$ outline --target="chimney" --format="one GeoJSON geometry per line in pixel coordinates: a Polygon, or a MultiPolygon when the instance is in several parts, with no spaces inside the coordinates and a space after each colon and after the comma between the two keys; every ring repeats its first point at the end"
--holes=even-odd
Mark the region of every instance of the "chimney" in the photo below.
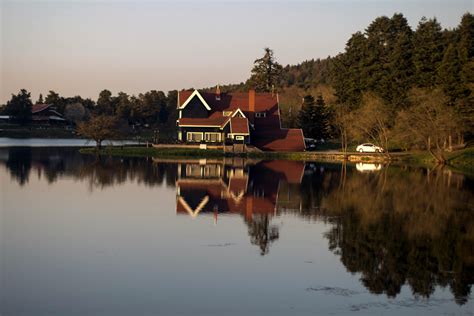
{"type": "Polygon", "coordinates": [[[252,124],[254,123],[255,111],[255,103],[256,95],[255,90],[251,89],[253,90],[249,90],[249,119],[252,124]]]}
{"type": "Polygon", "coordinates": [[[221,93],[219,83],[216,88],[215,97],[216,101],[220,101],[221,99],[221,93]]]}

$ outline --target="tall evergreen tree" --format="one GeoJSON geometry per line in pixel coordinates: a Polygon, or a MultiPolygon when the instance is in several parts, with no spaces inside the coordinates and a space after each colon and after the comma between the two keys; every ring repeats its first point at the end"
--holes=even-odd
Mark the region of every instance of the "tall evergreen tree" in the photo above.
{"type": "Polygon", "coordinates": [[[459,37],[460,50],[462,53],[463,57],[466,61],[470,59],[474,58],[474,15],[470,13],[467,13],[462,16],[461,22],[457,30],[459,37]]]}
{"type": "Polygon", "coordinates": [[[43,104],[44,102],[43,96],[40,92],[39,98],[36,103],[39,104],[43,104]]]}
{"type": "Polygon", "coordinates": [[[309,138],[320,139],[324,139],[328,137],[329,129],[329,124],[324,100],[320,94],[315,102],[314,98],[311,95],[306,95],[303,99],[303,103],[300,111],[298,115],[298,123],[299,127],[303,129],[304,136],[309,138]]]}
{"type": "Polygon", "coordinates": [[[444,92],[450,97],[451,101],[464,97],[468,94],[468,91],[461,79],[461,75],[462,67],[458,49],[455,44],[451,43],[446,50],[444,54],[443,60],[438,69],[437,78],[438,83],[442,86],[444,92]]]}
{"type": "Polygon", "coordinates": [[[333,64],[333,84],[336,91],[336,95],[340,102],[348,104],[352,107],[357,107],[360,103],[362,96],[362,91],[366,86],[365,79],[367,75],[363,62],[366,60],[365,56],[367,48],[367,38],[360,32],[353,34],[347,43],[344,54],[341,54],[336,57],[333,64]]]}
{"type": "Polygon", "coordinates": [[[415,72],[416,84],[421,87],[434,87],[436,83],[436,78],[437,70],[443,58],[443,43],[441,30],[441,26],[435,18],[427,20],[424,16],[418,25],[418,26],[413,38],[413,60],[415,68],[415,72]]]}
{"type": "Polygon", "coordinates": [[[255,60],[253,69],[251,71],[251,76],[248,82],[250,86],[261,92],[269,92],[276,88],[276,85],[279,83],[282,70],[282,66],[276,62],[273,55],[273,51],[268,47],[264,49],[265,53],[263,57],[255,60]]]}
{"type": "Polygon", "coordinates": [[[393,107],[398,109],[407,105],[408,101],[407,96],[410,89],[413,84],[414,67],[412,57],[412,50],[411,33],[406,33],[400,34],[397,41],[394,45],[393,49],[390,54],[388,66],[389,70],[389,75],[386,80],[386,86],[387,92],[380,95],[385,96],[385,100],[393,107]]]}

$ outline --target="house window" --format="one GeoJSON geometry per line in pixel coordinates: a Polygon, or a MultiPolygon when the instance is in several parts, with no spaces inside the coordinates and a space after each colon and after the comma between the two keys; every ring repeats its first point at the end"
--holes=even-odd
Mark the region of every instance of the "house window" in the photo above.
{"type": "Polygon", "coordinates": [[[203,175],[206,177],[219,177],[220,175],[220,165],[206,165],[204,166],[203,167],[203,175]]]}
{"type": "Polygon", "coordinates": [[[205,141],[208,142],[216,142],[220,141],[220,133],[216,133],[209,132],[205,133],[205,141]]]}
{"type": "Polygon", "coordinates": [[[187,141],[192,142],[201,142],[203,139],[203,133],[201,132],[187,132],[187,141]]]}
{"type": "Polygon", "coordinates": [[[196,164],[187,164],[186,167],[186,176],[189,177],[201,177],[202,175],[202,168],[200,165],[196,164]]]}
{"type": "Polygon", "coordinates": [[[232,115],[232,111],[223,111],[223,116],[228,117],[232,115]]]}
{"type": "Polygon", "coordinates": [[[266,112],[256,112],[255,114],[256,118],[265,118],[266,116],[266,112]]]}

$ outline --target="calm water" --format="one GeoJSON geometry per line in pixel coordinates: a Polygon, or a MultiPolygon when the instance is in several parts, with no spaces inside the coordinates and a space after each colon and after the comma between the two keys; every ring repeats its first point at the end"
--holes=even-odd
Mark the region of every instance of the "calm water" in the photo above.
{"type": "MultiPolygon", "coordinates": [[[[0,137],[0,147],[65,147],[85,147],[96,146],[96,142],[91,140],[81,139],[58,139],[36,138],[28,138],[24,139],[0,137]]],[[[103,145],[109,146],[114,145],[112,146],[132,145],[137,144],[138,141],[124,140],[122,141],[104,141],[103,145]]]]}
{"type": "Polygon", "coordinates": [[[204,160],[166,162],[149,159],[96,158],[78,154],[75,148],[16,148],[0,148],[0,312],[1,316],[16,315],[246,315],[385,314],[390,315],[451,314],[472,315],[474,310],[472,287],[474,280],[474,209],[473,178],[446,170],[432,170],[368,164],[346,165],[276,161],[204,160]]]}

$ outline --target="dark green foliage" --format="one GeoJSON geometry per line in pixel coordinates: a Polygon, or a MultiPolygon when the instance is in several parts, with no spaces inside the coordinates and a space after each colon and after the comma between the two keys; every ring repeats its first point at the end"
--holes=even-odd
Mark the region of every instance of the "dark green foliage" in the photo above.
{"type": "Polygon", "coordinates": [[[297,86],[306,89],[316,86],[319,84],[330,84],[330,70],[332,59],[333,58],[329,57],[325,59],[308,60],[296,65],[288,65],[283,68],[280,79],[279,86],[286,87],[297,86]]]}
{"type": "Polygon", "coordinates": [[[443,87],[443,91],[450,97],[452,101],[466,96],[469,92],[465,86],[461,79],[462,67],[461,61],[458,50],[455,44],[450,43],[444,54],[443,60],[438,69],[437,80],[439,84],[443,87]]]}
{"type": "Polygon", "coordinates": [[[357,32],[350,38],[346,45],[345,53],[337,56],[333,67],[334,75],[333,85],[336,91],[336,95],[341,103],[345,103],[355,107],[360,103],[362,96],[362,92],[366,87],[367,83],[366,79],[370,70],[365,64],[367,64],[365,54],[367,45],[367,40],[363,34],[359,32],[357,32]]]}
{"type": "Polygon", "coordinates": [[[470,13],[467,13],[462,16],[461,22],[458,28],[457,32],[459,35],[459,39],[460,49],[462,52],[464,61],[474,58],[474,15],[470,13]]]}
{"type": "Polygon", "coordinates": [[[97,102],[96,109],[97,113],[103,115],[103,114],[108,115],[114,115],[115,113],[114,103],[112,99],[112,93],[108,90],[104,90],[100,92],[97,102]]]}
{"type": "Polygon", "coordinates": [[[64,113],[65,105],[66,107],[66,102],[64,98],[62,97],[57,93],[51,90],[48,94],[45,99],[45,103],[50,105],[60,113],[64,113]]]}
{"type": "Polygon", "coordinates": [[[427,20],[426,18],[422,18],[414,34],[413,43],[413,60],[415,67],[415,71],[416,85],[420,87],[433,87],[436,83],[436,74],[443,57],[443,38],[440,24],[438,22],[435,18],[427,20]]]}
{"type": "Polygon", "coordinates": [[[16,95],[12,95],[12,99],[7,102],[4,112],[8,115],[12,116],[13,120],[21,124],[24,124],[30,121],[32,113],[31,112],[32,104],[30,96],[31,96],[29,92],[23,89],[16,95]]]}
{"type": "Polygon", "coordinates": [[[273,55],[273,51],[269,48],[265,48],[265,53],[263,57],[255,60],[253,69],[251,71],[251,76],[248,81],[248,85],[260,92],[268,92],[272,91],[277,88],[277,84],[279,83],[282,70],[282,66],[275,61],[273,55]]]}
{"type": "Polygon", "coordinates": [[[320,94],[315,102],[314,98],[310,95],[308,95],[303,98],[303,103],[300,111],[298,115],[298,123],[299,127],[303,129],[304,137],[311,138],[319,140],[322,139],[326,139],[329,135],[329,124],[328,115],[324,100],[320,94]]]}

